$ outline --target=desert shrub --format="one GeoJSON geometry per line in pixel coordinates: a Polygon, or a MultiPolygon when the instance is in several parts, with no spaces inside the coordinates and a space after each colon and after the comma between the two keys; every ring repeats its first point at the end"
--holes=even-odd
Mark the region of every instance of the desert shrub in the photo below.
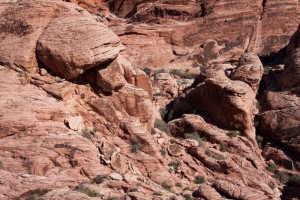
{"type": "Polygon", "coordinates": [[[131,192],[137,192],[139,190],[136,188],[132,188],[128,191],[131,192]]]}
{"type": "Polygon", "coordinates": [[[153,76],[155,76],[160,73],[165,73],[165,70],[164,69],[160,69],[156,71],[153,73],[153,76]]]}
{"type": "Polygon", "coordinates": [[[194,183],[197,184],[201,184],[205,182],[205,180],[204,176],[196,176],[194,180],[194,183]]]}
{"type": "Polygon", "coordinates": [[[206,67],[201,65],[200,67],[200,71],[203,72],[204,72],[208,69],[206,67]]]}
{"type": "Polygon", "coordinates": [[[233,131],[229,131],[227,134],[227,136],[232,137],[230,138],[237,137],[237,131],[231,130],[233,131]]]}
{"type": "Polygon", "coordinates": [[[203,140],[196,131],[192,133],[185,133],[184,136],[185,139],[192,139],[197,141],[199,145],[200,146],[204,146],[204,142],[203,140]]]}
{"type": "Polygon", "coordinates": [[[296,175],[293,175],[289,178],[288,183],[291,184],[300,184],[300,176],[296,175]]]}
{"type": "Polygon", "coordinates": [[[98,197],[99,195],[98,193],[92,190],[87,187],[86,187],[81,183],[74,189],[77,191],[85,194],[91,197],[98,197]]]}
{"type": "Polygon", "coordinates": [[[97,137],[96,132],[99,130],[96,128],[94,128],[90,131],[87,129],[82,130],[81,135],[86,138],[90,140],[91,140],[96,137],[97,137]]]}
{"type": "Polygon", "coordinates": [[[275,171],[279,168],[274,164],[269,164],[266,169],[271,172],[274,173],[275,173],[275,171]]]}
{"type": "Polygon", "coordinates": [[[175,185],[177,187],[182,188],[182,184],[180,182],[176,182],[175,185]]]}
{"type": "Polygon", "coordinates": [[[263,146],[263,137],[259,135],[257,135],[256,138],[257,143],[259,148],[262,148],[263,146]]]}
{"type": "Polygon", "coordinates": [[[151,128],[151,135],[155,135],[156,133],[155,129],[153,128],[151,128]]]}
{"type": "Polygon", "coordinates": [[[153,194],[153,195],[158,196],[162,196],[162,193],[158,191],[155,191],[153,194]]]}
{"type": "Polygon", "coordinates": [[[224,160],[225,158],[221,155],[215,153],[210,150],[206,150],[205,153],[206,155],[215,159],[216,160],[224,160]]]}
{"type": "Polygon", "coordinates": [[[172,69],[170,72],[170,74],[177,76],[178,76],[183,79],[195,79],[198,75],[199,74],[191,73],[185,73],[175,69],[172,69]]]}
{"type": "Polygon", "coordinates": [[[168,127],[167,123],[160,119],[156,119],[154,125],[155,128],[157,128],[162,131],[168,134],[170,133],[170,131],[168,127]]]}
{"type": "Polygon", "coordinates": [[[49,190],[45,189],[41,189],[40,188],[30,191],[29,197],[28,195],[25,199],[26,200],[42,200],[43,198],[42,196],[49,192],[49,190]]]}
{"type": "Polygon", "coordinates": [[[165,157],[167,153],[166,149],[165,148],[161,148],[163,149],[160,149],[160,152],[163,157],[165,157]]]}
{"type": "Polygon", "coordinates": [[[100,184],[104,182],[106,178],[107,180],[108,176],[109,175],[104,174],[103,175],[99,175],[95,177],[92,181],[92,182],[96,184],[100,184]]]}
{"type": "Polygon", "coordinates": [[[288,182],[290,177],[289,176],[286,172],[281,172],[283,171],[276,170],[273,177],[282,183],[284,183],[288,182]]]}
{"type": "Polygon", "coordinates": [[[184,187],[183,190],[190,190],[190,188],[188,187],[184,187]]]}
{"type": "Polygon", "coordinates": [[[169,162],[168,166],[172,167],[175,171],[176,170],[181,166],[181,162],[177,160],[175,161],[173,161],[169,162]]]}
{"type": "Polygon", "coordinates": [[[156,93],[155,92],[154,96],[164,96],[164,93],[160,92],[156,93]]]}
{"type": "Polygon", "coordinates": [[[143,70],[149,77],[151,74],[151,69],[147,67],[143,68],[140,69],[143,70]]]}
{"type": "Polygon", "coordinates": [[[137,153],[140,149],[141,148],[141,144],[137,141],[131,141],[131,147],[130,145],[131,150],[133,153],[137,153]]]}
{"type": "Polygon", "coordinates": [[[176,143],[176,140],[173,138],[172,137],[169,141],[170,144],[172,144],[176,143]]]}
{"type": "Polygon", "coordinates": [[[226,144],[222,143],[221,142],[219,150],[222,152],[227,152],[228,148],[226,144]]]}
{"type": "Polygon", "coordinates": [[[273,190],[275,189],[275,184],[271,182],[267,184],[269,185],[268,186],[273,190]]]}
{"type": "Polygon", "coordinates": [[[162,187],[167,190],[171,190],[172,186],[168,184],[165,182],[161,184],[162,187]]]}
{"type": "Polygon", "coordinates": [[[263,69],[264,67],[264,73],[267,74],[271,71],[272,68],[268,66],[264,66],[263,69]]]}
{"type": "Polygon", "coordinates": [[[193,200],[192,196],[189,194],[183,194],[184,199],[187,200],[193,200]]]}

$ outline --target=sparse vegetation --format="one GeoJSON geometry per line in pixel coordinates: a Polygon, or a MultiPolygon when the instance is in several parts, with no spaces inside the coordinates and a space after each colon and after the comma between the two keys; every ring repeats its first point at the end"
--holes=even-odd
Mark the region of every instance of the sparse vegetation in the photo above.
{"type": "Polygon", "coordinates": [[[269,164],[266,169],[271,172],[274,173],[275,173],[275,171],[279,168],[274,164],[269,164]]]}
{"type": "Polygon", "coordinates": [[[258,147],[261,148],[263,147],[263,137],[259,135],[257,135],[256,138],[257,144],[258,142],[258,147]]]}
{"type": "Polygon", "coordinates": [[[74,189],[77,191],[85,194],[91,197],[98,197],[99,195],[98,193],[92,190],[87,187],[85,187],[83,183],[81,183],[74,189]]]}
{"type": "Polygon", "coordinates": [[[162,193],[158,191],[157,191],[153,193],[153,195],[158,196],[162,196],[162,193]]]}
{"type": "Polygon", "coordinates": [[[170,131],[168,127],[167,123],[160,119],[156,119],[154,125],[154,127],[168,134],[170,133],[170,131]]]}
{"type": "Polygon", "coordinates": [[[192,196],[189,194],[183,194],[183,196],[185,199],[186,200],[193,200],[192,196]]]}
{"type": "Polygon", "coordinates": [[[155,76],[160,73],[165,73],[165,70],[164,69],[160,69],[156,71],[153,73],[153,76],[155,76]]]}
{"type": "Polygon", "coordinates": [[[204,176],[196,176],[194,180],[194,183],[197,184],[201,184],[205,182],[205,180],[204,176]]]}
{"type": "Polygon", "coordinates": [[[271,181],[268,185],[273,191],[275,188],[275,184],[272,182],[271,181]]]}
{"type": "Polygon", "coordinates": [[[153,128],[151,128],[151,135],[155,135],[156,133],[155,129],[153,128]]]}
{"type": "Polygon", "coordinates": [[[168,166],[172,167],[175,171],[176,170],[181,166],[181,162],[177,160],[175,161],[173,161],[169,162],[168,166]]]}
{"type": "Polygon", "coordinates": [[[198,142],[199,146],[202,146],[200,147],[204,146],[204,140],[199,136],[198,132],[194,131],[196,132],[190,133],[185,133],[184,135],[185,139],[192,139],[197,141],[198,142]]]}
{"type": "Polygon", "coordinates": [[[176,182],[175,185],[177,187],[182,188],[182,184],[180,182],[176,182]]]}
{"type": "Polygon", "coordinates": [[[231,137],[232,138],[237,137],[237,131],[231,130],[233,131],[229,131],[227,134],[227,136],[231,137]]]}
{"type": "Polygon", "coordinates": [[[273,176],[273,177],[282,183],[284,183],[288,182],[290,177],[289,176],[287,173],[282,171],[276,170],[273,176]]]}
{"type": "Polygon", "coordinates": [[[168,184],[165,182],[164,181],[161,185],[163,188],[169,191],[171,190],[172,186],[168,184]]]}
{"type": "Polygon", "coordinates": [[[199,74],[191,73],[187,73],[181,72],[181,71],[176,69],[172,69],[171,71],[170,69],[170,74],[177,76],[178,76],[183,79],[195,79],[198,75],[199,74]]]}
{"type": "Polygon", "coordinates": [[[208,69],[206,67],[201,65],[200,67],[200,71],[203,72],[204,72],[208,69]]]}
{"type": "Polygon", "coordinates": [[[92,138],[97,138],[97,134],[96,134],[98,131],[98,129],[94,127],[92,130],[90,130],[86,129],[82,130],[81,135],[86,138],[90,140],[94,139],[92,138]]]}
{"type": "Polygon", "coordinates": [[[183,190],[190,190],[190,188],[188,187],[184,187],[183,190]]]}
{"type": "Polygon", "coordinates": [[[206,155],[215,159],[216,160],[224,160],[224,157],[221,155],[215,153],[210,150],[206,150],[205,153],[206,155]]]}
{"type": "Polygon", "coordinates": [[[264,66],[263,69],[264,67],[264,73],[267,74],[271,71],[272,68],[268,66],[264,66]]]}
{"type": "Polygon", "coordinates": [[[149,77],[151,74],[151,69],[147,67],[143,68],[140,69],[143,70],[149,77]]]}
{"type": "Polygon", "coordinates": [[[172,137],[169,141],[170,144],[172,144],[176,143],[176,140],[173,138],[172,137]]]}
{"type": "Polygon", "coordinates": [[[95,177],[92,181],[92,182],[96,184],[100,184],[104,182],[108,177],[108,175],[104,174],[100,175],[99,175],[95,177]]]}
{"type": "Polygon", "coordinates": [[[141,144],[137,141],[131,141],[131,145],[130,148],[131,146],[131,151],[134,153],[136,153],[140,150],[141,146],[141,144]]]}
{"type": "Polygon", "coordinates": [[[132,188],[128,191],[131,192],[137,192],[139,190],[136,188],[132,188]]]}
{"type": "Polygon", "coordinates": [[[166,156],[167,152],[165,148],[163,147],[160,151],[161,154],[164,158],[166,156]]]}
{"type": "Polygon", "coordinates": [[[156,96],[164,96],[164,93],[160,92],[153,94],[156,96]]]}
{"type": "Polygon", "coordinates": [[[38,200],[42,199],[40,200],[44,199],[41,197],[50,191],[46,189],[39,189],[41,188],[33,190],[32,190],[30,194],[28,194],[30,195],[26,197],[25,200],[38,200]]]}
{"type": "Polygon", "coordinates": [[[227,152],[228,148],[226,144],[222,143],[221,142],[219,150],[222,152],[227,152]]]}

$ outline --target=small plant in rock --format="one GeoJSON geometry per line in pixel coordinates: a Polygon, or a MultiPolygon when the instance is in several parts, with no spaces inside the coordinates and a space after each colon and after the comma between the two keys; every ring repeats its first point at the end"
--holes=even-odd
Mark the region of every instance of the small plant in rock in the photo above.
{"type": "Polygon", "coordinates": [[[156,119],[154,125],[154,127],[168,134],[170,133],[170,131],[168,127],[167,123],[160,119],[156,119]]]}
{"type": "Polygon", "coordinates": [[[185,73],[180,71],[176,69],[172,69],[170,72],[170,74],[177,76],[178,76],[183,79],[195,79],[198,75],[199,74],[189,73],[185,73]]]}
{"type": "Polygon", "coordinates": [[[289,179],[288,183],[291,184],[300,184],[300,176],[296,175],[292,175],[289,179]]]}
{"type": "Polygon", "coordinates": [[[176,187],[181,188],[182,188],[182,184],[180,182],[176,182],[175,185],[176,187]]]}
{"type": "Polygon", "coordinates": [[[227,152],[228,148],[226,144],[222,143],[221,142],[219,150],[222,152],[227,152]]]}
{"type": "Polygon", "coordinates": [[[158,191],[155,191],[153,194],[153,195],[158,196],[162,196],[162,193],[158,191]]]}
{"type": "Polygon", "coordinates": [[[268,185],[273,191],[275,188],[275,184],[272,182],[271,181],[268,185]]]}
{"type": "Polygon", "coordinates": [[[205,182],[205,180],[204,176],[196,176],[194,180],[194,183],[197,184],[201,184],[205,182]]]}
{"type": "Polygon", "coordinates": [[[139,190],[136,188],[132,188],[128,191],[131,192],[137,192],[139,190]]]}
{"type": "Polygon", "coordinates": [[[87,187],[84,186],[83,183],[81,183],[74,189],[77,191],[85,194],[91,197],[98,197],[99,195],[98,193],[92,190],[87,187]]]}
{"type": "Polygon", "coordinates": [[[227,134],[227,136],[231,137],[232,138],[237,137],[237,131],[231,130],[233,131],[229,131],[227,134]]]}
{"type": "Polygon", "coordinates": [[[273,177],[279,181],[284,184],[289,181],[289,177],[290,178],[288,174],[287,173],[282,171],[276,170],[273,177]]]}
{"type": "Polygon", "coordinates": [[[141,148],[141,144],[139,142],[135,141],[131,141],[131,147],[130,145],[131,150],[133,153],[137,153],[140,149],[141,148]]]}
{"type": "Polygon", "coordinates": [[[184,187],[183,190],[190,190],[190,188],[188,187],[184,187]]]}
{"type": "Polygon", "coordinates": [[[205,153],[206,155],[215,159],[216,160],[224,160],[225,158],[221,155],[217,154],[210,150],[206,150],[205,153]]]}
{"type": "Polygon", "coordinates": [[[153,73],[153,76],[155,76],[160,73],[165,73],[165,70],[164,69],[160,69],[156,71],[153,73]]]}
{"type": "Polygon", "coordinates": [[[160,92],[153,94],[156,96],[164,96],[164,93],[160,92]]]}
{"type": "Polygon", "coordinates": [[[259,148],[262,148],[263,146],[263,137],[259,135],[257,135],[256,138],[257,143],[259,148]]]}
{"type": "Polygon", "coordinates": [[[266,169],[271,172],[274,173],[275,173],[275,171],[279,168],[274,164],[269,164],[266,169]]]}
{"type": "Polygon", "coordinates": [[[92,182],[96,184],[100,184],[104,182],[108,177],[108,175],[104,174],[103,175],[99,175],[95,177],[92,181],[92,182]]]}
{"type": "Polygon", "coordinates": [[[187,200],[193,200],[193,197],[189,194],[183,194],[184,199],[187,200]]]}
{"type": "Polygon", "coordinates": [[[177,160],[175,161],[173,161],[169,162],[168,166],[172,167],[175,171],[179,169],[178,168],[181,166],[181,162],[177,160]]]}
{"type": "Polygon", "coordinates": [[[165,182],[164,183],[163,182],[161,186],[165,189],[169,191],[171,190],[172,186],[168,184],[165,182]]]}
{"type": "Polygon", "coordinates": [[[184,136],[185,139],[192,139],[197,141],[199,145],[199,146],[203,147],[201,146],[204,146],[204,142],[202,138],[199,136],[198,132],[194,131],[196,132],[190,133],[185,133],[184,136]]]}
{"type": "Polygon", "coordinates": [[[143,68],[140,69],[143,70],[149,77],[151,74],[151,69],[147,67],[143,68]]]}
{"type": "Polygon", "coordinates": [[[160,151],[161,154],[164,158],[166,156],[167,152],[165,148],[163,147],[160,151]]]}
{"type": "Polygon", "coordinates": [[[89,130],[85,129],[84,130],[83,129],[81,133],[82,135],[82,136],[90,140],[94,139],[93,138],[93,136],[89,130]]]}
{"type": "Polygon", "coordinates": [[[155,135],[156,133],[155,129],[153,128],[151,128],[151,135],[155,135]]]}
{"type": "Polygon", "coordinates": [[[176,142],[176,140],[172,138],[169,140],[170,145],[171,144],[175,144],[176,142]]]}

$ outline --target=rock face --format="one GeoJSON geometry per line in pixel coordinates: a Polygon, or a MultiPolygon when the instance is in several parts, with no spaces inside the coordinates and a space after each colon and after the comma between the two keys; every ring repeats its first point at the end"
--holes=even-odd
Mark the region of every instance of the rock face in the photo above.
{"type": "Polygon", "coordinates": [[[72,0],[68,3],[60,0],[5,0],[0,3],[0,194],[0,200],[21,199],[188,199],[194,198],[209,199],[281,199],[297,198],[300,166],[299,157],[299,89],[297,80],[286,82],[289,77],[298,78],[297,32],[289,46],[287,62],[282,76],[281,66],[272,67],[270,74],[263,73],[262,65],[256,53],[270,53],[280,49],[290,35],[291,27],[298,19],[294,14],[299,2],[290,0],[283,2],[273,0],[263,1],[173,0],[152,1],[136,0],[132,1],[72,0]],[[116,14],[131,18],[127,20],[118,18],[102,7],[108,3],[116,14]],[[276,23],[267,20],[273,17],[277,12],[276,23]],[[121,41],[128,47],[125,52],[121,41]],[[258,94],[260,107],[255,99],[258,94]],[[290,21],[284,18],[290,13],[290,21]],[[173,100],[165,109],[161,108],[173,100]],[[268,31],[272,26],[274,34],[268,31]],[[254,115],[261,111],[255,120],[254,115]]]}
{"type": "Polygon", "coordinates": [[[283,3],[277,0],[255,0],[250,2],[246,0],[238,1],[234,0],[222,1],[209,1],[205,0],[197,1],[165,1],[155,2],[151,0],[142,1],[138,0],[133,1],[115,0],[111,4],[111,8],[113,12],[122,17],[126,16],[135,25],[123,25],[111,23],[110,25],[113,29],[120,37],[122,42],[127,48],[126,52],[132,59],[132,64],[141,66],[154,67],[178,65],[184,66],[199,65],[198,58],[204,56],[201,49],[207,39],[213,39],[224,48],[221,53],[222,61],[234,59],[246,52],[250,52],[257,53],[263,56],[267,55],[273,52],[277,52],[287,45],[299,22],[298,18],[299,2],[296,0],[288,0],[283,3]],[[174,54],[172,50],[175,47],[187,48],[186,55],[174,54]],[[165,59],[161,59],[162,55],[165,59]]]}
{"type": "Polygon", "coordinates": [[[299,29],[294,35],[288,47],[284,70],[283,71],[277,70],[271,71],[264,80],[266,87],[261,99],[262,105],[262,111],[259,117],[259,133],[268,138],[273,142],[276,141],[288,147],[299,160],[299,154],[300,150],[299,141],[300,137],[299,133],[300,123],[299,119],[300,113],[299,83],[300,78],[299,73],[300,66],[298,62],[299,58],[298,47],[299,34],[299,29]]]}
{"type": "Polygon", "coordinates": [[[191,113],[202,112],[206,115],[214,120],[218,124],[228,129],[239,130],[243,132],[251,138],[254,143],[255,137],[253,123],[252,123],[255,111],[255,98],[259,83],[262,76],[262,65],[257,56],[251,54],[247,54],[240,60],[240,65],[235,70],[232,75],[234,77],[239,80],[232,80],[225,75],[225,70],[234,68],[233,66],[227,65],[219,65],[215,67],[207,69],[196,78],[191,88],[188,89],[176,99],[174,101],[170,106],[169,115],[174,117],[179,116],[184,113],[191,113]],[[253,76],[253,80],[250,86],[246,84],[251,80],[250,76],[253,76]],[[252,90],[251,88],[252,84],[256,85],[252,90]],[[242,68],[252,68],[252,70],[248,70],[242,68]],[[257,74],[251,72],[256,70],[257,74]]]}
{"type": "Polygon", "coordinates": [[[63,16],[52,20],[39,39],[37,46],[37,53],[40,61],[52,70],[68,80],[76,78],[81,74],[87,70],[113,60],[123,48],[118,37],[103,24],[100,23],[91,18],[82,16],[78,12],[78,16],[63,16]]]}
{"type": "Polygon", "coordinates": [[[24,69],[29,72],[36,72],[38,63],[36,55],[47,67],[66,79],[72,79],[77,77],[86,70],[114,59],[123,48],[119,42],[119,38],[115,35],[103,24],[97,21],[88,13],[82,9],[75,7],[71,4],[68,4],[57,0],[52,2],[46,1],[39,1],[23,0],[10,6],[3,10],[0,17],[1,37],[1,62],[9,65],[14,68],[24,69]],[[16,13],[21,13],[16,19],[16,13]]]}

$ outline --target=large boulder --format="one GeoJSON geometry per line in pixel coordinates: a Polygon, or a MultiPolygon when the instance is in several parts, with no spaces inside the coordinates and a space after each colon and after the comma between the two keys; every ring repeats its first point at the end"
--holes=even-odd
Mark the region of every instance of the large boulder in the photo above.
{"type": "Polygon", "coordinates": [[[0,25],[0,61],[5,64],[15,69],[24,70],[28,72],[37,73],[38,59],[48,68],[64,78],[69,79],[76,78],[86,70],[97,66],[114,59],[124,47],[120,43],[118,37],[112,32],[102,22],[97,22],[95,17],[74,4],[64,2],[57,0],[52,1],[42,0],[32,1],[34,0],[22,0],[12,4],[8,3],[1,6],[0,25]]]}

